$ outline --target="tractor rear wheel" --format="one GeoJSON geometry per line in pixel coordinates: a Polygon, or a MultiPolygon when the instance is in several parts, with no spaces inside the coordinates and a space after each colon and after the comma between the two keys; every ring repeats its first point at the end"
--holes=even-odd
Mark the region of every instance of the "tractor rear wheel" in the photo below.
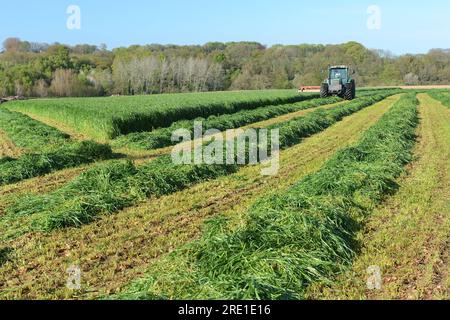
{"type": "Polygon", "coordinates": [[[356,92],[356,88],[355,83],[356,82],[352,81],[350,83],[346,85],[345,90],[344,96],[345,100],[352,100],[355,98],[356,92]]]}
{"type": "Polygon", "coordinates": [[[321,86],[320,95],[321,98],[327,98],[329,95],[329,87],[327,83],[323,83],[321,86]]]}

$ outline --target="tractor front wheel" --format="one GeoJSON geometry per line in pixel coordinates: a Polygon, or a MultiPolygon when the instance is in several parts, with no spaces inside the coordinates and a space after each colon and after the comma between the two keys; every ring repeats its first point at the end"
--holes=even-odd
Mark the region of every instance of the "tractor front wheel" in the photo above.
{"type": "Polygon", "coordinates": [[[329,95],[329,87],[327,83],[323,83],[321,86],[320,95],[321,98],[327,98],[329,95]]]}
{"type": "Polygon", "coordinates": [[[345,90],[344,96],[345,100],[351,100],[355,99],[356,92],[356,88],[355,83],[356,82],[352,81],[350,83],[346,85],[345,90]]]}

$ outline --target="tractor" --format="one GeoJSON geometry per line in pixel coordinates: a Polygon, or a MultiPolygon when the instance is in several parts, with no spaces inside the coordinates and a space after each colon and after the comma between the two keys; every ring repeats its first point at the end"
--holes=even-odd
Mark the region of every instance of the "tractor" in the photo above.
{"type": "Polygon", "coordinates": [[[350,70],[350,68],[346,66],[333,66],[329,68],[328,78],[322,83],[321,87],[320,94],[322,98],[328,97],[334,95],[336,95],[347,100],[353,100],[356,95],[356,85],[355,80],[351,78],[351,74],[354,74],[355,72],[350,70]]]}

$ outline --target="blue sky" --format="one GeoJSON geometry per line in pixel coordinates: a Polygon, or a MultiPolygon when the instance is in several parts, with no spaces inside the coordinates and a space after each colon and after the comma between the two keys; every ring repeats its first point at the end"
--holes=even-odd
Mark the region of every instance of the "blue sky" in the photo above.
{"type": "Polygon", "coordinates": [[[0,22],[0,39],[15,36],[24,40],[44,42],[107,44],[109,48],[139,44],[159,43],[166,44],[201,44],[211,41],[257,41],[267,45],[279,44],[322,43],[341,43],[352,40],[360,42],[368,47],[389,50],[397,54],[408,53],[424,53],[433,48],[450,48],[450,2],[442,0],[419,1],[411,0],[343,0],[339,1],[327,0],[318,1],[288,0],[146,0],[44,0],[36,1],[14,0],[0,0],[2,15],[0,22]],[[70,30],[65,26],[68,16],[66,12],[68,5],[78,5],[81,10],[81,30],[70,30]],[[371,5],[378,5],[381,10],[381,30],[368,30],[367,25],[367,8],[371,5]]]}

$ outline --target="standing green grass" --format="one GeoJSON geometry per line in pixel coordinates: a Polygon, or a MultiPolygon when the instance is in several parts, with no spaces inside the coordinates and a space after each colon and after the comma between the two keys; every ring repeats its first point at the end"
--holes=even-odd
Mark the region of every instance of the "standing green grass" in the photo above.
{"type": "Polygon", "coordinates": [[[52,119],[68,126],[95,139],[105,141],[118,136],[135,132],[150,131],[158,128],[167,127],[176,121],[194,119],[200,117],[206,118],[212,115],[232,114],[242,110],[250,110],[265,106],[293,103],[318,97],[318,94],[299,94],[294,90],[263,90],[261,91],[227,92],[173,94],[167,94],[143,96],[133,96],[98,98],[78,98],[44,99],[11,102],[5,105],[8,109],[52,119]]]}

